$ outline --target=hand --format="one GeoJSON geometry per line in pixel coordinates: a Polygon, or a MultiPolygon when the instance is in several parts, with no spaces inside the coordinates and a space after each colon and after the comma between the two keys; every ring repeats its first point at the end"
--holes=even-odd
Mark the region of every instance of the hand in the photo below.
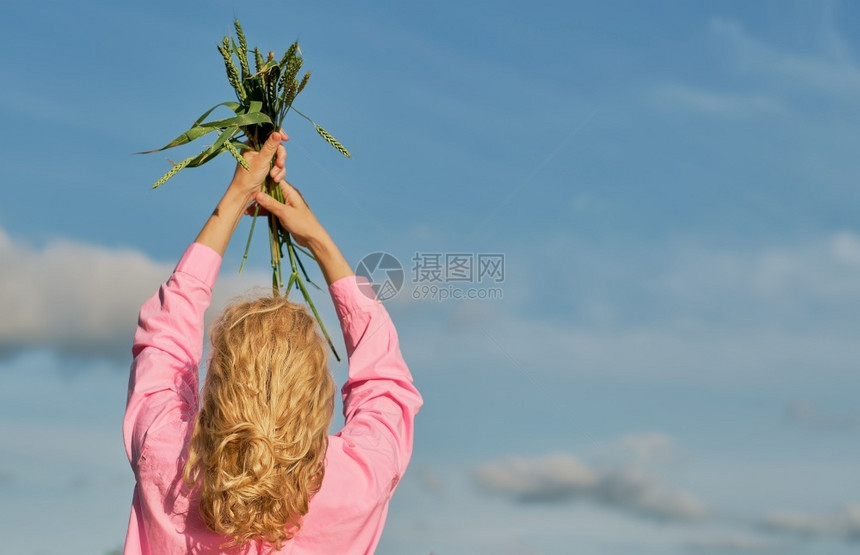
{"type": "Polygon", "coordinates": [[[284,147],[279,142],[289,140],[286,134],[281,130],[272,133],[264,144],[259,152],[247,150],[242,154],[249,166],[247,170],[238,163],[229,189],[237,190],[244,198],[250,201],[254,194],[261,189],[262,184],[268,175],[277,183],[284,179],[286,174],[285,163],[287,155],[284,147]]]}
{"type": "Polygon", "coordinates": [[[281,181],[280,186],[283,194],[284,204],[263,192],[257,192],[254,196],[256,203],[247,209],[246,213],[253,214],[256,209],[261,214],[271,214],[278,218],[282,226],[291,234],[298,245],[310,248],[326,280],[329,285],[344,277],[354,275],[353,271],[334,242],[313,214],[299,191],[285,181],[281,181]]]}
{"type": "MultiPolygon", "coordinates": [[[[280,203],[276,199],[261,191],[256,192],[254,198],[260,209],[259,214],[272,214],[278,218],[281,224],[293,237],[300,246],[309,247],[313,250],[324,242],[328,237],[327,233],[310,209],[299,191],[284,180],[280,184],[284,199],[284,203],[280,203]]],[[[246,213],[253,214],[256,209],[253,205],[247,209],[246,213]]]]}

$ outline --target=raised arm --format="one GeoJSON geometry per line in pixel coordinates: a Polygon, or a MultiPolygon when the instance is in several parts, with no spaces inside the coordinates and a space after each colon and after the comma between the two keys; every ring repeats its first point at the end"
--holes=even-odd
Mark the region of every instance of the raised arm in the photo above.
{"type": "Polygon", "coordinates": [[[223,257],[226,248],[241,217],[268,174],[277,181],[281,181],[285,175],[285,165],[286,153],[279,141],[288,140],[287,135],[281,131],[272,133],[259,152],[246,152],[244,156],[249,165],[248,171],[238,165],[230,185],[222,198],[198,235],[195,242],[207,245],[223,257]],[[270,169],[270,160],[274,162],[270,169]]]}
{"type": "Polygon", "coordinates": [[[123,423],[124,442],[130,463],[136,468],[146,440],[152,430],[170,422],[189,419],[197,412],[197,370],[202,353],[203,319],[220,266],[221,256],[206,245],[195,243],[188,247],[171,276],[141,308],[132,350],[134,359],[131,366],[126,410],[123,423]]]}
{"type": "Polygon", "coordinates": [[[202,351],[204,317],[225,250],[240,218],[267,175],[278,180],[283,179],[286,154],[279,141],[288,139],[283,132],[274,132],[259,152],[244,153],[249,166],[248,170],[238,165],[230,185],[193,243],[187,249],[171,276],[141,308],[132,350],[134,360],[131,367],[126,411],[123,424],[124,443],[131,465],[136,466],[145,441],[152,430],[162,425],[190,419],[197,412],[197,373],[202,351]]]}
{"type": "Polygon", "coordinates": [[[341,325],[349,359],[349,377],[343,388],[345,427],[336,435],[344,440],[341,445],[346,454],[362,469],[361,476],[373,476],[374,484],[382,495],[390,494],[408,464],[412,452],[414,418],[423,402],[400,351],[397,333],[387,311],[375,297],[366,279],[356,277],[335,243],[317,220],[298,191],[284,182],[282,186],[286,203],[281,203],[260,192],[254,197],[260,206],[276,216],[300,245],[309,247],[317,260],[326,279],[341,325]]]}
{"type": "Polygon", "coordinates": [[[364,468],[366,474],[373,475],[381,495],[390,495],[405,471],[411,457],[414,433],[414,419],[423,403],[421,395],[413,384],[412,376],[402,356],[397,332],[388,312],[375,297],[366,278],[350,276],[336,281],[329,288],[340,320],[349,360],[349,376],[342,390],[344,406],[345,426],[337,435],[344,439],[343,449],[364,468]]]}

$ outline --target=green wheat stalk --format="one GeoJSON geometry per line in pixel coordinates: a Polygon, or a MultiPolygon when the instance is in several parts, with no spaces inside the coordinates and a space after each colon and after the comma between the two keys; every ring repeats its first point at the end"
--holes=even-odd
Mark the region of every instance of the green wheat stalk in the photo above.
{"type": "Polygon", "coordinates": [[[348,158],[352,157],[351,156],[350,152],[335,138],[319,125],[314,122],[314,126],[318,134],[342,154],[348,158]]]}
{"type": "Polygon", "coordinates": [[[257,74],[261,71],[265,63],[262,54],[256,46],[254,49],[255,63],[255,67],[257,74]]]}
{"type": "Polygon", "coordinates": [[[306,72],[298,86],[296,91],[296,95],[297,95],[302,92],[303,88],[304,89],[308,82],[310,78],[311,74],[310,72],[306,72]]]}
{"type": "Polygon", "coordinates": [[[153,184],[152,188],[154,189],[159,187],[166,182],[189,164],[196,156],[192,156],[172,165],[171,169],[167,172],[153,184]]]}
{"type": "Polygon", "coordinates": [[[234,145],[228,140],[225,144],[225,148],[238,162],[245,170],[249,170],[249,165],[245,159],[234,145]]]}
{"type": "Polygon", "coordinates": [[[250,72],[248,56],[248,48],[246,38],[238,19],[235,19],[234,24],[239,44],[237,52],[242,72],[242,79],[246,78],[252,72],[250,72]]]}
{"type": "Polygon", "coordinates": [[[233,87],[240,100],[244,101],[246,98],[245,90],[240,79],[238,70],[234,62],[231,49],[231,41],[226,37],[224,37],[221,46],[217,47],[224,60],[225,66],[227,72],[228,80],[233,87]]]}

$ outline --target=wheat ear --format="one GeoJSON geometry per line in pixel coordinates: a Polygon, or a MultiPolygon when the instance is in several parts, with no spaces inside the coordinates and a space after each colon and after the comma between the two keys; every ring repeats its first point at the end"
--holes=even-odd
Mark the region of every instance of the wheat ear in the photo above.
{"type": "Polygon", "coordinates": [[[243,167],[244,169],[248,170],[249,166],[246,160],[231,142],[229,141],[224,143],[224,146],[243,167]]]}
{"type": "Polygon", "coordinates": [[[196,156],[192,156],[181,161],[177,163],[174,163],[170,170],[154,183],[153,189],[158,188],[175,175],[181,170],[187,166],[196,156]]]}
{"type": "Polygon", "coordinates": [[[244,102],[246,98],[246,94],[240,79],[238,70],[233,59],[230,47],[230,40],[226,37],[224,37],[221,46],[217,47],[224,60],[229,82],[234,88],[239,99],[244,102]]]}
{"type": "Polygon", "coordinates": [[[246,38],[238,19],[233,22],[235,27],[239,44],[237,51],[239,60],[241,66],[243,78],[250,75],[250,71],[248,57],[248,48],[246,38]]]}
{"type": "Polygon", "coordinates": [[[350,152],[335,138],[319,125],[314,123],[314,126],[319,135],[327,141],[331,145],[346,157],[351,158],[350,152]]]}

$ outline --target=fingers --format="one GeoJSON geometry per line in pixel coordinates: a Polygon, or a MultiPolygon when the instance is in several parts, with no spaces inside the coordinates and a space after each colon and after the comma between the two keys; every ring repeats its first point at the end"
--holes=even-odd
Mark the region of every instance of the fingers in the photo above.
{"type": "MultiPolygon", "coordinates": [[[[300,210],[308,208],[307,202],[304,199],[300,191],[286,181],[281,180],[280,185],[284,201],[283,203],[262,191],[256,192],[254,196],[256,203],[260,208],[260,213],[270,213],[280,217],[285,216],[287,212],[298,209],[300,210]]],[[[248,210],[253,215],[254,205],[251,205],[248,210]]]]}
{"type": "Polygon", "coordinates": [[[303,201],[305,201],[299,190],[286,181],[281,181],[280,184],[282,190],[285,198],[286,199],[290,198],[291,195],[295,195],[299,197],[303,201]]]}
{"type": "Polygon", "coordinates": [[[286,150],[283,145],[279,145],[277,151],[270,173],[271,178],[277,183],[283,180],[286,174],[285,164],[287,156],[286,150]]]}
{"type": "Polygon", "coordinates": [[[270,176],[274,182],[281,182],[284,178],[286,174],[286,169],[282,167],[278,167],[277,165],[272,167],[270,171],[270,176]]]}
{"type": "Polygon", "coordinates": [[[286,162],[287,154],[286,150],[283,145],[279,145],[275,159],[275,165],[279,167],[284,167],[286,162]]]}
{"type": "Polygon", "coordinates": [[[269,212],[258,203],[254,202],[246,208],[245,213],[246,215],[251,216],[258,215],[256,216],[265,217],[269,215],[269,212]]]}
{"type": "MultiPolygon", "coordinates": [[[[262,147],[260,152],[266,156],[266,159],[270,159],[276,155],[280,146],[280,142],[288,140],[288,136],[281,129],[270,134],[267,140],[262,147]]],[[[284,160],[285,158],[285,152],[284,154],[284,160]]]]}
{"type": "Polygon", "coordinates": [[[306,201],[304,196],[301,191],[300,191],[285,181],[281,183],[281,188],[284,192],[284,200],[289,199],[294,205],[299,206],[303,205],[306,206],[308,205],[308,201],[306,201]]]}
{"type": "Polygon", "coordinates": [[[259,191],[255,194],[254,199],[262,209],[269,213],[279,216],[283,213],[286,208],[285,204],[281,203],[266,193],[259,191]]]}
{"type": "Polygon", "coordinates": [[[287,154],[286,150],[280,142],[288,140],[288,136],[281,130],[272,133],[264,144],[260,151],[264,160],[272,160],[273,164],[269,173],[272,179],[277,183],[284,179],[286,174],[285,165],[287,154]]]}

